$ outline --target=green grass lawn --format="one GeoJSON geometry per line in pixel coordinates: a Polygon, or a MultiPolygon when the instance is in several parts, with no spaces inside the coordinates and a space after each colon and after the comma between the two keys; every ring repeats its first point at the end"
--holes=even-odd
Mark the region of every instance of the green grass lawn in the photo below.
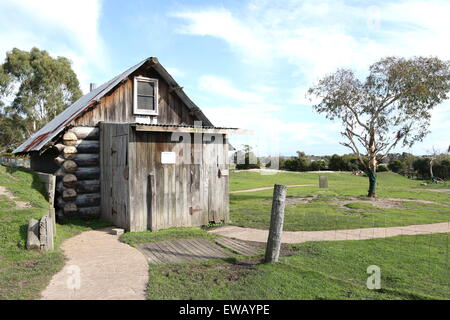
{"type": "Polygon", "coordinates": [[[56,250],[45,253],[25,250],[27,228],[29,219],[34,218],[38,219],[48,212],[48,203],[44,196],[44,190],[37,176],[24,170],[13,169],[0,166],[0,185],[5,187],[14,194],[17,200],[24,201],[31,204],[31,208],[16,210],[14,202],[4,196],[0,198],[0,299],[38,299],[40,291],[44,289],[53,275],[64,266],[64,256],[58,248],[62,241],[82,231],[105,226],[109,224],[101,221],[85,221],[71,220],[57,226],[57,233],[55,241],[56,250]]]}
{"type": "MultiPolygon", "coordinates": [[[[281,257],[278,264],[262,264],[260,258],[217,260],[200,263],[150,265],[147,299],[331,299],[450,299],[450,273],[448,255],[448,234],[436,234],[435,235],[403,236],[383,239],[356,241],[318,242],[306,243],[289,246],[291,256],[281,257]],[[381,290],[370,290],[366,288],[367,268],[371,265],[377,265],[381,270],[381,290]]],[[[199,228],[180,228],[155,232],[129,233],[122,236],[121,240],[134,245],[141,242],[201,237],[211,237],[199,228]]]]}
{"type": "MultiPolygon", "coordinates": [[[[405,236],[372,240],[305,243],[289,246],[290,255],[281,257],[278,264],[261,264],[258,258],[246,259],[242,257],[198,263],[159,265],[149,267],[150,278],[147,295],[149,299],[450,299],[450,282],[448,252],[448,234],[417,236],[405,236]],[[366,288],[367,268],[370,264],[380,266],[382,274],[382,290],[370,290],[366,288]]],[[[271,186],[275,183],[288,184],[313,184],[314,186],[303,188],[291,188],[287,191],[291,201],[301,197],[310,196],[312,200],[305,204],[294,204],[286,207],[285,230],[309,230],[430,223],[450,220],[449,194],[421,190],[420,182],[406,179],[395,174],[385,173],[379,175],[378,196],[396,198],[429,200],[438,204],[404,203],[397,208],[381,209],[368,202],[364,195],[367,189],[367,178],[354,176],[346,173],[325,174],[329,177],[329,189],[318,189],[318,174],[308,173],[284,173],[263,176],[258,173],[231,173],[231,189],[235,190],[271,186]],[[358,199],[354,203],[341,205],[333,201],[347,201],[350,197],[358,199]]],[[[72,220],[57,225],[56,251],[45,253],[25,250],[27,224],[30,218],[38,218],[47,213],[48,205],[38,178],[27,171],[11,169],[0,166],[0,184],[13,193],[17,200],[31,203],[31,208],[17,210],[12,200],[0,195],[0,299],[36,299],[48,283],[52,276],[63,267],[64,257],[59,248],[62,241],[82,231],[108,226],[106,222],[72,220]]],[[[267,229],[270,216],[272,190],[231,195],[231,218],[234,224],[267,229]]],[[[211,240],[216,237],[199,228],[174,228],[155,232],[125,233],[120,241],[133,245],[144,242],[204,237],[211,240]]]]}
{"type": "MultiPolygon", "coordinates": [[[[231,190],[239,190],[269,186],[276,183],[289,185],[298,184],[313,184],[309,187],[288,188],[288,200],[311,197],[308,203],[292,203],[286,206],[284,230],[323,230],[368,227],[401,226],[405,225],[444,222],[450,220],[450,194],[421,190],[420,181],[410,180],[397,174],[389,173],[380,173],[377,192],[377,197],[384,198],[414,199],[437,202],[432,204],[411,202],[403,202],[392,208],[380,208],[364,201],[369,200],[365,196],[368,186],[368,181],[366,177],[352,175],[348,173],[331,173],[319,174],[328,176],[329,188],[323,189],[318,188],[318,173],[279,173],[272,175],[263,175],[257,172],[240,172],[231,174],[231,190]],[[358,198],[357,203],[341,205],[335,201],[344,201],[352,198],[358,198]]],[[[246,227],[265,229],[269,227],[272,196],[273,190],[255,192],[230,194],[230,212],[231,224],[246,227]]]]}

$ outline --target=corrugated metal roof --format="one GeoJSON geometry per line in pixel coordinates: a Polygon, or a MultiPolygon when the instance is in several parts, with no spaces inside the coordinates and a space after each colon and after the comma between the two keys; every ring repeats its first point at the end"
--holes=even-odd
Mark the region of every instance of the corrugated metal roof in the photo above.
{"type": "MultiPolygon", "coordinates": [[[[88,108],[112,90],[123,80],[147,62],[152,63],[152,66],[171,87],[177,88],[180,86],[176,82],[163,66],[159,63],[157,58],[152,57],[142,61],[129,69],[80,98],[43,127],[32,135],[12,153],[20,153],[34,151],[39,151],[62,131],[68,125],[88,108]]],[[[213,126],[209,120],[203,113],[189,98],[181,88],[174,91],[186,105],[195,112],[198,117],[208,126],[213,126]]]]}

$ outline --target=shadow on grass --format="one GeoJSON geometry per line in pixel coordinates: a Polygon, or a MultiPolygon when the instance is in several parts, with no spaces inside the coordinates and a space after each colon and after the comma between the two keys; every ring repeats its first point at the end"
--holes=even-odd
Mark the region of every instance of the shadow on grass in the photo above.
{"type": "Polygon", "coordinates": [[[22,249],[22,248],[25,249],[26,247],[27,236],[28,230],[28,224],[24,224],[19,227],[19,230],[21,241],[18,241],[18,247],[22,249]]]}
{"type": "Polygon", "coordinates": [[[64,226],[75,226],[85,228],[93,229],[93,230],[105,228],[113,226],[111,222],[106,221],[99,218],[84,219],[76,218],[62,218],[57,220],[57,224],[64,226]]]}

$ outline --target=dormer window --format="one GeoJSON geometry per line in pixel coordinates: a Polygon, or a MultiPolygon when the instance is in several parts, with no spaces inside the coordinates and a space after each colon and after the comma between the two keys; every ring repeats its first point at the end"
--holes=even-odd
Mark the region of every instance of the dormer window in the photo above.
{"type": "Polygon", "coordinates": [[[134,97],[133,110],[134,114],[141,115],[158,115],[158,79],[149,78],[143,77],[134,77],[134,97]]]}

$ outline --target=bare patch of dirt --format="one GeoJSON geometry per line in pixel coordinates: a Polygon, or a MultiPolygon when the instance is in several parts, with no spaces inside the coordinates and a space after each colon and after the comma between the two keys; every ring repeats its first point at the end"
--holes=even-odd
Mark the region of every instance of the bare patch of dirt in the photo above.
{"type": "Polygon", "coordinates": [[[317,198],[317,195],[313,195],[315,196],[287,196],[286,198],[285,205],[288,206],[294,206],[298,204],[306,204],[311,202],[312,200],[317,198]]]}
{"type": "Polygon", "coordinates": [[[9,199],[15,203],[15,207],[18,209],[25,209],[32,208],[31,204],[27,202],[16,200],[13,194],[3,186],[0,186],[0,195],[4,195],[9,198],[9,199]]]}
{"type": "MultiPolygon", "coordinates": [[[[264,255],[266,247],[266,243],[264,242],[251,241],[243,240],[238,240],[249,245],[250,246],[260,249],[264,255]]],[[[290,245],[282,243],[280,249],[280,256],[284,257],[285,256],[291,256],[294,252],[291,247],[290,245]]],[[[256,264],[261,263],[264,258],[265,257],[252,257],[254,258],[250,258],[243,260],[239,260],[242,262],[255,262],[252,264],[256,264]]]]}
{"type": "Polygon", "coordinates": [[[409,199],[387,198],[377,198],[369,200],[363,200],[356,198],[351,198],[347,200],[331,200],[332,203],[339,206],[342,209],[348,210],[349,208],[345,205],[352,203],[357,203],[361,202],[369,204],[381,209],[400,209],[404,208],[403,206],[403,202],[409,202],[427,204],[439,205],[444,206],[450,206],[442,203],[431,201],[415,199],[409,199]]]}
{"type": "Polygon", "coordinates": [[[450,195],[450,189],[416,189],[418,190],[429,191],[443,193],[449,193],[450,195]]]}
{"type": "Polygon", "coordinates": [[[373,206],[381,209],[402,208],[403,208],[402,203],[400,200],[396,199],[392,200],[391,198],[390,200],[383,198],[377,198],[373,200],[363,200],[356,198],[351,198],[347,200],[331,200],[331,204],[332,203],[338,206],[342,209],[348,210],[349,208],[345,206],[348,204],[355,203],[359,203],[361,202],[373,205],[373,206]]]}

